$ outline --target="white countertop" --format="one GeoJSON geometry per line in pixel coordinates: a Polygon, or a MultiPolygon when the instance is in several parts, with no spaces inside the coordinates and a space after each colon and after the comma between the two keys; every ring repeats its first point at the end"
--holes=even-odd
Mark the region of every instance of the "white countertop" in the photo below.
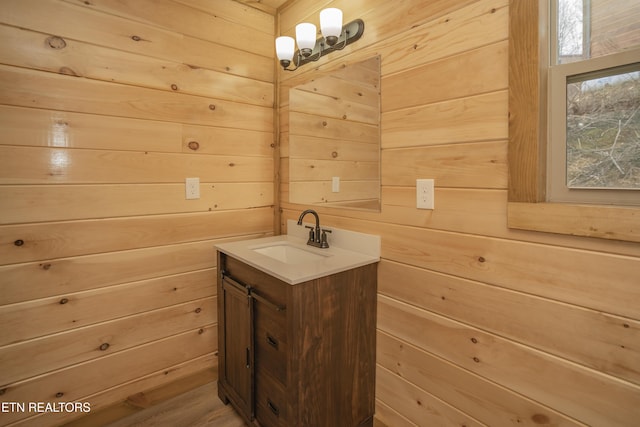
{"type": "Polygon", "coordinates": [[[287,225],[288,234],[277,236],[223,243],[216,245],[217,250],[231,256],[289,284],[296,284],[322,277],[380,261],[380,237],[372,235],[329,227],[333,231],[328,237],[329,248],[317,248],[306,244],[308,230],[298,225],[290,219],[287,225]],[[307,260],[297,263],[285,263],[253,250],[278,243],[282,242],[308,252],[322,255],[316,259],[307,260]]]}

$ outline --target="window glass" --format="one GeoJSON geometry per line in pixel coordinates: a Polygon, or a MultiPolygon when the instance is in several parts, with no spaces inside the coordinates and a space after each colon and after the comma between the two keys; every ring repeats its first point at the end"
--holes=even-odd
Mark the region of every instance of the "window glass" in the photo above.
{"type": "Polygon", "coordinates": [[[640,192],[631,190],[640,190],[640,0],[550,0],[550,66],[548,76],[548,113],[547,200],[553,202],[568,202],[627,205],[640,205],[640,192]]]}
{"type": "Polygon", "coordinates": [[[566,178],[566,185],[570,188],[597,188],[640,189],[640,63],[625,69],[616,69],[601,77],[602,72],[570,77],[567,81],[566,178]]]}
{"type": "Polygon", "coordinates": [[[555,64],[559,64],[585,60],[619,52],[640,44],[640,1],[636,0],[556,0],[556,47],[555,64]]]}

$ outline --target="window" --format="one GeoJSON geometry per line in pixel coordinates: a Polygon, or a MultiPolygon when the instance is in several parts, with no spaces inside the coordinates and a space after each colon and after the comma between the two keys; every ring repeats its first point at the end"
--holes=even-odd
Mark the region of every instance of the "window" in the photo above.
{"type": "Polygon", "coordinates": [[[637,183],[628,172],[639,165],[625,162],[638,158],[637,152],[619,152],[624,137],[635,141],[623,143],[627,147],[638,142],[637,125],[640,113],[632,100],[620,102],[620,93],[611,96],[615,108],[624,107],[621,118],[611,117],[614,111],[610,105],[603,108],[606,121],[616,132],[612,135],[601,129],[594,133],[610,138],[609,142],[585,140],[587,133],[579,133],[596,126],[577,113],[594,113],[585,108],[596,99],[607,101],[601,88],[624,81],[620,86],[635,84],[640,58],[640,3],[636,0],[587,0],[571,1],[565,15],[572,18],[571,32],[562,35],[563,44],[554,44],[554,55],[549,55],[548,39],[557,38],[557,34],[544,32],[556,0],[510,0],[509,85],[509,146],[508,227],[520,229],[640,242],[640,206],[630,202],[594,199],[588,202],[549,197],[548,172],[557,181],[552,171],[559,162],[553,151],[549,129],[557,128],[557,117],[564,117],[565,123],[560,127],[564,141],[569,127],[569,145],[560,144],[562,170],[559,183],[575,187],[569,193],[597,192],[596,194],[616,192],[631,194],[637,199],[637,183]],[[620,173],[615,163],[625,172],[624,176],[590,181],[578,176],[587,169],[580,165],[607,162],[620,173]],[[551,96],[558,96],[557,91],[551,94],[547,90],[559,74],[561,88],[560,109],[556,108],[549,119],[546,108],[553,103],[551,96]],[[575,152],[576,147],[583,149],[591,144],[583,153],[575,152]],[[604,32],[606,28],[613,29],[613,36],[604,32]]]}
{"type": "Polygon", "coordinates": [[[553,202],[573,202],[624,205],[640,205],[640,48],[640,2],[633,0],[550,0],[549,36],[550,64],[548,78],[548,145],[547,200],[553,202]]]}

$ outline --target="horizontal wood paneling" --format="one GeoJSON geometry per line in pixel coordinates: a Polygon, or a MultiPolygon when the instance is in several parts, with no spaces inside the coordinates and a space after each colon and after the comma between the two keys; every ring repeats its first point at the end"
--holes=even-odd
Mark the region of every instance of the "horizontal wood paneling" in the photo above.
{"type": "MultiPolygon", "coordinates": [[[[204,96],[208,96],[246,103],[271,107],[273,103],[273,88],[271,83],[246,78],[226,73],[138,55],[66,39],[59,43],[65,46],[61,48],[53,48],[50,35],[0,25],[0,35],[7,43],[3,50],[5,64],[94,79],[204,96]]],[[[214,50],[209,53],[216,56],[217,52],[214,50]]]]}
{"type": "Polygon", "coordinates": [[[0,146],[0,165],[7,174],[0,179],[1,184],[45,184],[49,183],[82,184],[134,183],[138,184],[155,183],[184,183],[185,176],[198,176],[202,182],[246,182],[255,181],[270,182],[273,166],[272,159],[259,157],[231,156],[187,156],[183,154],[139,152],[124,152],[101,150],[70,150],[62,148],[27,147],[16,147],[0,146]]]}
{"type": "Polygon", "coordinates": [[[151,184],[115,185],[33,186],[0,186],[0,199],[7,200],[5,207],[9,210],[0,212],[0,224],[4,224],[81,219],[175,213],[204,212],[269,206],[273,205],[273,186],[272,182],[246,183],[216,183],[201,182],[200,187],[201,198],[197,200],[181,200],[185,192],[184,184],[151,184]],[[72,212],[70,216],[68,210],[72,212]]]}
{"type": "Polygon", "coordinates": [[[138,87],[89,80],[61,75],[0,66],[0,103],[26,107],[33,107],[76,112],[87,112],[112,116],[126,117],[184,123],[189,124],[206,125],[264,131],[272,126],[272,108],[240,103],[217,98],[210,98],[138,87]]]}
{"type": "MultiPolygon", "coordinates": [[[[290,146],[290,121],[298,118],[289,112],[288,88],[375,55],[381,55],[382,93],[381,138],[382,199],[380,213],[332,208],[330,204],[315,206],[324,225],[377,234],[382,237],[382,260],[379,268],[378,355],[376,417],[392,426],[471,425],[635,426],[640,415],[640,389],[637,347],[640,316],[636,272],[640,270],[640,248],[637,244],[515,230],[507,227],[508,180],[521,171],[507,169],[508,124],[513,112],[509,111],[508,75],[518,77],[518,71],[508,68],[509,10],[526,2],[501,0],[374,2],[363,5],[341,0],[316,3],[298,0],[280,12],[281,32],[290,35],[296,22],[316,19],[319,8],[333,6],[343,9],[346,21],[363,17],[366,27],[362,40],[295,73],[280,72],[280,169],[281,227],[309,206],[289,202],[291,161],[296,157],[290,146]],[[435,178],[435,210],[415,209],[415,179],[435,178]]],[[[552,231],[571,216],[563,214],[543,229],[552,231]]],[[[587,217],[570,219],[586,227],[597,226],[587,217]]],[[[621,221],[619,228],[628,227],[629,221],[621,221]]]]}
{"type": "Polygon", "coordinates": [[[460,142],[471,142],[504,139],[508,137],[507,109],[506,104],[507,94],[504,90],[487,94],[441,102],[413,108],[389,112],[382,115],[382,148],[387,149],[405,147],[427,146],[460,142]]]}
{"type": "MultiPolygon", "coordinates": [[[[215,244],[238,238],[234,237],[230,239],[210,240],[160,246],[154,246],[147,248],[100,253],[95,255],[75,256],[0,266],[0,305],[8,304],[93,289],[136,281],[216,267],[216,258],[212,256],[215,244]],[[25,281],[29,281],[30,287],[22,286],[25,281]]],[[[242,238],[262,237],[260,235],[247,235],[242,238]]]]}
{"type": "MultiPolygon", "coordinates": [[[[164,385],[181,382],[187,380],[189,376],[205,373],[210,378],[215,378],[217,366],[217,356],[212,352],[181,363],[142,376],[131,381],[88,396],[91,402],[92,412],[111,406],[115,401],[124,404],[143,405],[149,403],[144,400],[145,394],[138,390],[154,390],[164,385]]],[[[70,415],[66,413],[46,413],[33,416],[17,422],[16,425],[25,426],[47,426],[57,423],[63,423],[67,424],[70,419],[85,417],[84,413],[70,415]]]]}
{"type": "Polygon", "coordinates": [[[479,427],[483,424],[457,410],[452,406],[410,383],[393,374],[378,364],[376,375],[377,381],[376,394],[379,399],[389,403],[401,413],[408,414],[408,419],[418,425],[459,425],[479,427]]]}
{"type": "Polygon", "coordinates": [[[8,305],[0,307],[0,318],[6,326],[0,334],[0,345],[13,344],[22,340],[43,336],[90,324],[172,305],[213,295],[210,284],[211,280],[215,280],[215,269],[209,269],[175,275],[75,293],[64,294],[32,301],[8,305]],[[28,322],[23,321],[26,316],[28,322]]]}
{"type": "Polygon", "coordinates": [[[640,357],[634,343],[640,341],[640,322],[602,312],[564,304],[530,295],[426,270],[411,267],[393,262],[382,262],[380,266],[381,294],[400,300],[481,328],[545,350],[549,352],[635,383],[640,385],[640,367],[636,362],[640,357]],[[401,274],[404,280],[396,280],[401,274]]]}
{"type": "MultiPolygon", "coordinates": [[[[24,381],[7,388],[4,397],[13,401],[50,401],[57,393],[63,393],[64,401],[80,401],[85,397],[125,382],[131,379],[151,374],[159,369],[172,366],[185,361],[206,355],[216,346],[217,334],[215,325],[209,325],[99,358],[89,363],[80,364],[52,372],[47,375],[24,381]]],[[[2,422],[10,422],[27,417],[28,413],[15,412],[6,414],[2,422]]]]}
{"type": "Polygon", "coordinates": [[[382,151],[382,186],[400,185],[404,186],[415,185],[415,180],[424,176],[429,176],[435,179],[439,187],[487,188],[502,189],[506,188],[507,178],[506,141],[491,141],[465,144],[441,145],[382,151]]]}
{"type": "Polygon", "coordinates": [[[229,155],[272,157],[273,151],[273,133],[239,129],[192,125],[150,120],[144,120],[40,109],[4,106],[0,105],[0,123],[3,128],[2,143],[6,145],[94,149],[128,151],[229,155]]]}
{"type": "Polygon", "coordinates": [[[2,241],[0,248],[0,257],[7,264],[124,250],[237,236],[272,233],[272,208],[249,209],[189,214],[161,215],[93,220],[0,226],[0,237],[2,241]]]}
{"type": "Polygon", "coordinates": [[[70,330],[38,339],[27,340],[15,345],[5,347],[0,350],[0,361],[4,368],[0,384],[7,384],[22,378],[43,374],[47,372],[107,355],[175,334],[216,322],[216,301],[214,296],[111,320],[70,330]],[[164,322],[168,323],[161,329],[156,326],[164,322]]]}
{"type": "Polygon", "coordinates": [[[639,387],[623,381],[612,381],[597,371],[589,370],[515,343],[399,302],[379,296],[379,329],[387,332],[450,361],[477,373],[546,405],[561,405],[564,413],[591,425],[605,425],[612,423],[619,425],[631,425],[640,415],[640,407],[636,406],[639,387]]]}
{"type": "MultiPolygon", "coordinates": [[[[179,32],[139,21],[147,19],[154,21],[157,7],[146,9],[137,21],[91,10],[83,2],[69,3],[57,0],[7,0],[4,7],[0,12],[0,23],[35,31],[66,39],[78,40],[100,46],[188,65],[192,67],[200,67],[269,82],[273,81],[272,49],[262,51],[258,54],[249,52],[250,48],[240,49],[230,46],[228,41],[219,44],[203,39],[184,35],[189,30],[184,24],[179,32]],[[207,54],[215,49],[216,55],[207,54]]],[[[175,20],[175,25],[181,25],[181,20],[175,20]]],[[[264,38],[271,38],[264,32],[264,38]]],[[[211,31],[213,27],[209,26],[206,30],[211,31]]],[[[127,4],[136,2],[123,2],[127,4]]]]}
{"type": "MultiPolygon", "coordinates": [[[[575,426],[582,425],[521,395],[514,394],[477,375],[471,375],[463,369],[444,359],[379,330],[377,337],[378,352],[377,360],[385,377],[402,387],[401,377],[412,383],[415,387],[429,390],[454,406],[474,415],[484,425],[494,426],[505,425],[539,426],[544,419],[547,425],[566,426],[575,426]],[[388,371],[399,377],[394,379],[388,371]]],[[[386,401],[394,400],[391,389],[386,401]]],[[[421,404],[417,402],[404,402],[415,407],[421,404]]],[[[410,407],[409,413],[419,410],[410,407]]],[[[424,425],[419,421],[416,425],[424,425]]]]}
{"type": "MultiPolygon", "coordinates": [[[[273,55],[274,15],[232,0],[209,1],[100,0],[89,2],[73,0],[6,1],[0,9],[0,34],[5,42],[0,48],[0,168],[0,314],[4,326],[0,333],[0,384],[4,400],[23,402],[81,401],[90,403],[93,411],[200,371],[217,368],[215,272],[215,244],[221,241],[272,235],[274,207],[274,60],[273,55]],[[200,178],[200,199],[185,200],[186,177],[200,178]]],[[[62,424],[83,413],[15,413],[3,414],[0,423],[47,427],[62,424]]]]}

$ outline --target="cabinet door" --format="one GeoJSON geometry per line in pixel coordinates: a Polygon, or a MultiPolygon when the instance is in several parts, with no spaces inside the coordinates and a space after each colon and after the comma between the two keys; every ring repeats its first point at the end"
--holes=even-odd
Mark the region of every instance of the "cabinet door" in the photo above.
{"type": "Polygon", "coordinates": [[[225,277],[222,282],[224,319],[224,380],[227,386],[231,399],[248,418],[253,419],[252,384],[253,365],[252,336],[252,325],[251,308],[252,301],[249,295],[249,290],[225,277]]]}

